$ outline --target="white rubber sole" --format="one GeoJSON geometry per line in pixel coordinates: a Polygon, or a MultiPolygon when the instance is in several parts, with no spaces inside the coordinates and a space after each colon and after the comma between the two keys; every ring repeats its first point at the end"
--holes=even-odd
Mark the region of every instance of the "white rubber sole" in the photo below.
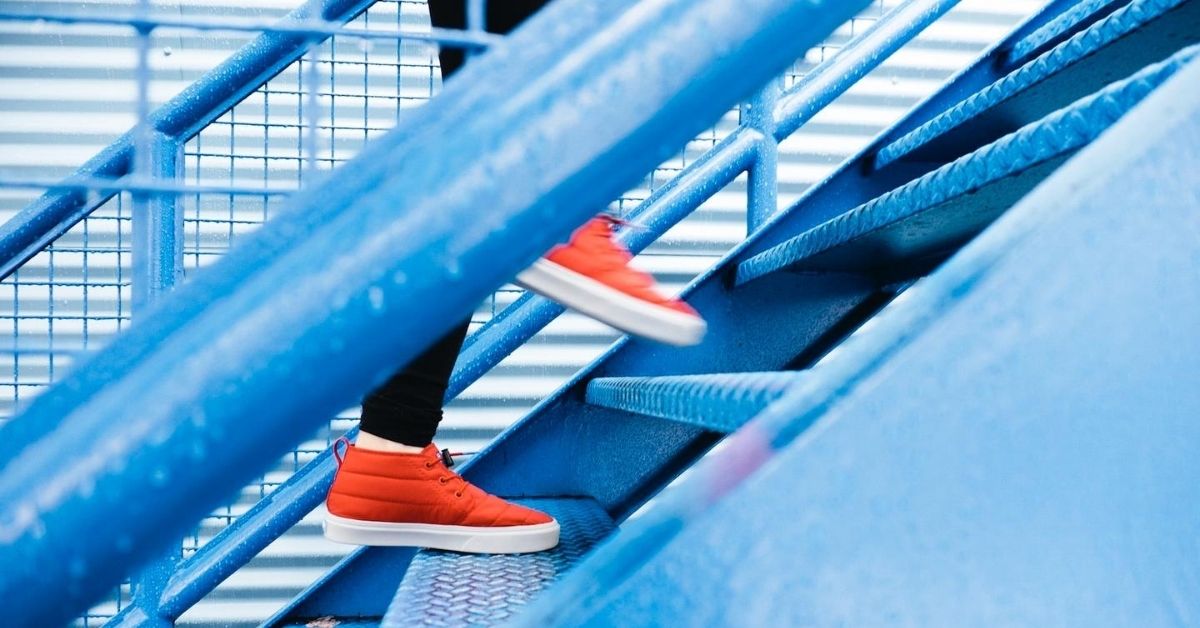
{"type": "Polygon", "coordinates": [[[658,306],[634,297],[545,259],[541,259],[516,277],[516,284],[624,332],[634,335],[677,346],[688,346],[698,344],[706,333],[706,323],[700,318],[658,306]]]}
{"type": "Polygon", "coordinates": [[[327,514],[323,525],[324,537],[336,542],[356,545],[421,547],[469,553],[513,554],[544,551],[555,547],[559,541],[560,527],[557,521],[534,525],[498,527],[482,527],[405,523],[392,523],[356,520],[327,514]]]}

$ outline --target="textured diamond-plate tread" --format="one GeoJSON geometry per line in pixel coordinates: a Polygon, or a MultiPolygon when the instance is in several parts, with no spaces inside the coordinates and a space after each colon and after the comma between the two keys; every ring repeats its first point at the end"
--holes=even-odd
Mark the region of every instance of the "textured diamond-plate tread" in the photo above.
{"type": "Polygon", "coordinates": [[[560,544],[554,550],[532,554],[510,555],[474,555],[432,550],[421,550],[410,565],[381,625],[396,628],[404,626],[461,626],[494,625],[510,618],[537,594],[559,578],[614,529],[614,522],[595,501],[588,498],[554,498],[513,500],[556,517],[561,526],[560,544]]]}
{"type": "Polygon", "coordinates": [[[800,372],[762,372],[680,376],[599,378],[590,382],[587,388],[587,403],[686,423],[723,433],[731,433],[783,394],[805,376],[800,372]]]}
{"type": "Polygon", "coordinates": [[[1099,135],[1168,78],[1200,53],[1200,45],[1188,48],[1133,75],[959,159],[744,261],[737,269],[738,285],[782,269],[865,271],[919,258],[959,243],[985,227],[1066,159],[1099,135]]]}
{"type": "Polygon", "coordinates": [[[1124,0],[1083,0],[1019,41],[1014,45],[1010,54],[1010,59],[1023,59],[1045,44],[1105,11],[1111,10],[1124,0]]]}
{"type": "Polygon", "coordinates": [[[1096,76],[1099,80],[1106,81],[1125,76],[1144,64],[1163,59],[1168,55],[1157,50],[1162,45],[1172,50],[1200,40],[1200,34],[1195,27],[1200,11],[1200,0],[1135,0],[1080,32],[1028,63],[887,145],[878,152],[874,165],[881,168],[930,145],[963,128],[994,108],[1004,105],[1004,111],[998,114],[1007,124],[1019,118],[1029,121],[1038,116],[1037,111],[1047,112],[1045,104],[1032,102],[1040,99],[1063,104],[1089,91],[1088,82],[1068,72],[1084,60],[1134,33],[1156,25],[1155,33],[1145,36],[1167,40],[1156,47],[1142,44],[1125,48],[1123,53],[1107,56],[1096,76]]]}

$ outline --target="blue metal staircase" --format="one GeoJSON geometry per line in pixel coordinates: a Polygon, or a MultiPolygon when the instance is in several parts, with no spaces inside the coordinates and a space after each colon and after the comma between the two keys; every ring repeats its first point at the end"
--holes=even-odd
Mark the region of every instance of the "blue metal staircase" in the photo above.
{"type": "MultiPolygon", "coordinates": [[[[986,534],[1020,509],[1043,507],[1027,532],[1053,536],[1056,515],[1083,522],[1141,508],[1161,531],[1194,536],[1194,512],[1163,507],[1195,496],[1174,472],[1194,470],[1194,450],[1170,439],[1200,402],[1188,381],[1199,369],[1196,330],[1152,315],[1157,306],[1182,314],[1200,303],[1195,284],[1198,182],[1184,173],[1200,164],[1200,3],[1196,0],[1054,1],[792,206],[772,217],[685,292],[711,329],[703,345],[681,349],[625,338],[464,466],[463,475],[488,491],[529,502],[560,518],[564,543],[549,553],[495,557],[377,547],[358,550],[266,624],[303,625],[320,617],[355,625],[609,625],[813,623],[1079,623],[1060,615],[1068,604],[1083,618],[1105,619],[1103,599],[1120,579],[1090,578],[1084,594],[1053,597],[1015,586],[1010,564],[960,558],[1013,551],[1034,565],[1063,556],[1086,562],[1099,545],[1038,548],[986,534]],[[1100,498],[1071,462],[1112,464],[1103,475],[1119,498],[1100,498]],[[1078,436],[1089,413],[1102,421],[1074,459],[1057,445],[1078,436]],[[1136,438],[1117,426],[1138,408],[1157,419],[1136,438]],[[1007,616],[981,591],[960,583],[1006,591],[1020,612],[1007,616]],[[1003,423],[1021,412],[1044,420],[1042,430],[1011,430],[1003,423]],[[1082,280],[1092,265],[1108,268],[1119,290],[1082,280]],[[1176,501],[1138,499],[1137,482],[1151,482],[1176,501]],[[1037,463],[1019,473],[1004,463],[1030,452],[1037,463]],[[1088,359],[1091,345],[1130,359],[1088,359]],[[913,530],[944,522],[946,540],[913,530]],[[959,447],[981,458],[978,466],[950,455],[959,447]],[[1026,493],[1004,489],[1005,474],[1015,474],[1026,493]],[[1137,323],[1144,334],[1101,333],[1137,323]],[[956,502],[921,489],[946,485],[956,502]],[[971,501],[971,492],[997,495],[995,504],[971,501]],[[1160,450],[1176,466],[1155,465],[1160,450]]],[[[14,616],[60,621],[269,459],[304,431],[295,416],[334,411],[453,319],[706,123],[852,14],[863,3],[663,0],[612,25],[628,4],[562,0],[466,69],[493,80],[445,93],[439,111],[415,113],[327,181],[296,196],[295,208],[164,301],[153,314],[0,431],[18,452],[0,474],[4,564],[21,566],[0,578],[0,595],[63,582],[71,604],[48,609],[37,594],[12,604],[14,616]],[[600,136],[557,152],[539,138],[567,136],[581,120],[605,121],[600,136]],[[618,112],[588,97],[601,86],[629,96],[618,112]],[[350,360],[342,348],[368,336],[383,341],[350,360]],[[71,536],[99,512],[107,517],[85,543],[71,536]],[[78,462],[59,468],[63,447],[80,451],[78,462]],[[451,167],[462,154],[474,157],[478,171],[451,167]],[[185,369],[180,381],[161,382],[166,366],[185,369]],[[155,408],[133,421],[122,410],[130,405],[155,408]],[[284,405],[272,394],[307,387],[284,405]]],[[[636,218],[650,229],[621,234],[636,251],[741,172],[750,170],[752,201],[774,202],[766,170],[779,141],[954,3],[914,1],[900,7],[794,91],[756,97],[742,127],[648,200],[636,218]]],[[[170,620],[274,531],[318,502],[333,465],[325,455],[173,574],[158,598],[127,610],[114,624],[143,625],[170,620]]],[[[452,396],[562,310],[526,296],[471,339],[456,373],[452,396]]],[[[1189,616],[1195,604],[1152,594],[1167,583],[1148,577],[1141,596],[1116,596],[1117,618],[1189,616]]],[[[1122,522],[1105,520],[1092,539],[1128,561],[1146,544],[1165,557],[1163,537],[1119,538],[1122,522]]],[[[26,229],[13,249],[24,257],[40,236],[26,229]]]]}

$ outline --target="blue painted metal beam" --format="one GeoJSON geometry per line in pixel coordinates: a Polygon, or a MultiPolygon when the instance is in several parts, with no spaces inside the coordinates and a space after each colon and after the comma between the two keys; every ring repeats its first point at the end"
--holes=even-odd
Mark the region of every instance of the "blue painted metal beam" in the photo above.
{"type": "MultiPolygon", "coordinates": [[[[872,166],[876,152],[898,137],[918,127],[950,107],[1016,69],[1007,63],[1008,52],[1014,44],[1075,6],[1079,0],[1052,0],[945,85],[935,94],[921,103],[818,185],[814,185],[795,203],[763,225],[747,245],[738,249],[738,255],[747,258],[872,199],[930,170],[938,164],[899,165],[876,172],[872,166]]],[[[864,44],[864,51],[885,50],[891,47],[892,29],[906,32],[901,19],[876,32],[870,45],[864,44]]],[[[950,6],[928,4],[912,7],[911,19],[924,14],[931,21],[950,6]]],[[[816,98],[825,98],[822,83],[836,82],[837,71],[814,82],[810,94],[816,98]]],[[[792,115],[812,115],[803,106],[789,107],[786,93],[780,100],[792,115]]],[[[777,133],[787,133],[790,124],[780,108],[777,133]]],[[[851,58],[838,62],[844,71],[858,72],[851,58]]]]}
{"type": "MultiPolygon", "coordinates": [[[[327,449],[299,470],[214,538],[182,562],[167,584],[160,600],[159,612],[163,617],[177,618],[225,579],[246,563],[323,501],[336,468],[331,450],[327,449]]],[[[632,252],[641,251],[745,170],[753,159],[761,138],[740,131],[732,134],[666,184],[660,187],[627,216],[640,228],[622,230],[615,237],[632,252]]],[[[446,394],[448,403],[565,310],[561,305],[532,294],[526,294],[510,305],[466,340],[446,394]]],[[[144,609],[128,606],[114,621],[114,625],[136,625],[146,613],[144,609]]],[[[352,438],[358,430],[356,426],[347,434],[352,438]]]]}
{"type": "Polygon", "coordinates": [[[743,126],[758,132],[764,139],[759,145],[759,151],[748,173],[746,213],[747,233],[751,233],[778,211],[778,158],[779,148],[775,131],[776,121],[775,110],[781,90],[780,78],[769,83],[753,100],[743,104],[740,112],[743,126]]]}
{"type": "Polygon", "coordinates": [[[1,432],[14,451],[0,474],[0,563],[16,567],[0,574],[0,596],[17,600],[6,611],[17,622],[65,621],[114,584],[124,572],[178,534],[331,414],[360,397],[457,320],[497,285],[509,279],[732,105],[760,85],[865,3],[771,0],[656,0],[626,12],[627,4],[558,0],[465,71],[464,79],[442,92],[440,109],[419,110],[366,149],[334,177],[294,198],[289,209],[181,288],[130,331],[40,398],[1,432]],[[54,592],[54,605],[36,592],[54,592]]]}
{"type": "MultiPolygon", "coordinates": [[[[132,218],[132,297],[135,315],[139,315],[155,300],[169,292],[183,275],[183,249],[182,245],[183,213],[177,209],[177,199],[172,195],[135,194],[132,218]]],[[[160,133],[152,133],[147,160],[155,178],[170,181],[177,177],[182,165],[181,145],[173,139],[160,133]]]]}
{"type": "Polygon", "coordinates": [[[1193,63],[881,317],[874,328],[816,369],[802,390],[775,405],[781,412],[751,423],[638,519],[630,523],[525,615],[518,625],[609,625],[634,616],[648,623],[832,625],[1181,625],[1200,615],[1196,538],[1200,533],[1200,426],[1197,422],[1200,330],[1188,316],[1200,308],[1197,282],[1200,184],[1187,174],[1200,167],[1200,63],[1193,63]]]}
{"type": "Polygon", "coordinates": [[[804,376],[802,372],[760,372],[681,376],[597,378],[588,382],[586,399],[589,404],[696,425],[705,429],[726,433],[733,432],[802,380],[804,376]]]}
{"type": "MultiPolygon", "coordinates": [[[[796,233],[799,227],[818,223],[821,216],[832,216],[908,180],[893,172],[882,178],[867,178],[874,148],[867,148],[846,164],[822,186],[815,187],[802,202],[782,213],[695,281],[684,294],[708,319],[710,332],[705,345],[688,350],[666,349],[626,338],[464,466],[463,473],[474,482],[500,494],[542,496],[585,493],[593,495],[620,520],[710,447],[713,441],[704,430],[647,421],[581,403],[586,381],[597,376],[691,373],[784,368],[878,289],[876,281],[860,276],[825,276],[773,275],[731,293],[727,290],[738,262],[796,233]],[[547,466],[573,470],[566,476],[545,474],[547,466]],[[769,329],[777,341],[764,346],[760,339],[769,329]],[[609,462],[617,455],[626,463],[615,469],[609,462]]],[[[388,549],[364,548],[353,553],[268,622],[268,626],[326,615],[378,615],[391,597],[385,589],[361,596],[362,591],[376,589],[378,567],[388,561],[388,549]]],[[[1015,42],[1072,7],[1076,0],[1054,0],[889,132],[893,138],[1002,76],[1008,68],[995,60],[1015,42]]],[[[860,50],[876,63],[887,55],[881,51],[897,44],[889,37],[872,37],[860,50]]],[[[841,85],[828,79],[814,80],[808,94],[814,99],[832,98],[822,84],[841,85]]],[[[782,125],[793,116],[811,115],[815,109],[800,105],[778,114],[782,125]]],[[[846,58],[835,64],[824,63],[817,69],[835,76],[846,58]]],[[[390,567],[397,572],[405,567],[399,563],[390,567]]]]}
{"type": "MultiPolygon", "coordinates": [[[[184,563],[172,580],[163,599],[163,612],[172,617],[178,616],[321,501],[335,470],[328,450],[301,470],[184,563]]],[[[835,56],[814,68],[799,85],[787,92],[788,106],[774,110],[777,120],[795,129],[854,83],[844,79],[847,72],[856,76],[871,70],[956,3],[945,0],[911,0],[889,12],[871,28],[856,36],[835,56]]],[[[644,228],[622,232],[618,237],[631,250],[637,252],[748,168],[761,144],[772,140],[740,128],[656,191],[628,217],[644,228]]],[[[529,294],[516,302],[466,341],[447,396],[449,401],[564,310],[559,305],[529,294]]]]}
{"type": "Polygon", "coordinates": [[[1132,74],[1150,63],[1160,61],[1184,46],[1200,41],[1200,3],[1193,0],[1136,0],[1074,36],[881,149],[875,159],[875,168],[881,168],[902,158],[931,161],[944,157],[953,158],[961,155],[961,147],[986,143],[1094,91],[1111,80],[1132,74]]]}
{"type": "Polygon", "coordinates": [[[867,29],[854,37],[833,56],[823,61],[780,96],[775,106],[775,124],[772,129],[777,140],[782,140],[795,132],[829,104],[957,4],[960,0],[911,0],[889,10],[867,29]]]}
{"type": "Polygon", "coordinates": [[[740,263],[736,276],[739,285],[783,269],[867,271],[926,257],[963,240],[981,229],[1029,190],[1063,159],[1097,137],[1149,93],[1200,54],[1200,46],[1193,46],[1158,64],[1149,67],[1043,119],[806,232],[740,263]],[[986,186],[997,187],[989,193],[979,192],[986,186]]]}
{"type": "MultiPolygon", "coordinates": [[[[150,115],[149,124],[156,132],[184,142],[305,53],[315,39],[311,34],[274,32],[262,34],[150,115]]],[[[90,193],[76,189],[50,191],[26,207],[0,226],[0,279],[7,277],[29,259],[109,199],[113,192],[90,193]]],[[[116,179],[131,174],[137,129],[132,129],[88,161],[67,180],[99,178],[116,179]]],[[[310,0],[280,21],[280,26],[301,25],[314,19],[336,22],[348,22],[377,0],[310,0]]]]}

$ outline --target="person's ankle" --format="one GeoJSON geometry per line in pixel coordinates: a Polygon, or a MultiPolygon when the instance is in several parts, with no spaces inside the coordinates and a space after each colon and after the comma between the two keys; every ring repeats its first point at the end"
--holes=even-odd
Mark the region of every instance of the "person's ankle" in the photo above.
{"type": "Polygon", "coordinates": [[[355,442],[355,446],[360,449],[365,450],[389,453],[420,454],[424,449],[423,447],[408,445],[380,437],[360,430],[359,434],[355,442]]]}

